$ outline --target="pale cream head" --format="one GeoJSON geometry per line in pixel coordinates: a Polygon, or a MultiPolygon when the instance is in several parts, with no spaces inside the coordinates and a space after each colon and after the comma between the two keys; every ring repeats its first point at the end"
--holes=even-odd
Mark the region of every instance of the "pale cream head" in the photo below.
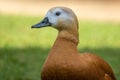
{"type": "Polygon", "coordinates": [[[68,27],[72,25],[78,26],[78,23],[77,18],[73,11],[71,9],[64,7],[55,7],[51,9],[47,12],[46,17],[48,17],[50,23],[52,23],[51,27],[52,26],[56,28],[57,28],[60,27],[58,28],[63,27],[68,27]]]}
{"type": "Polygon", "coordinates": [[[78,22],[77,18],[75,14],[71,9],[64,7],[53,7],[55,8],[51,8],[47,13],[44,20],[39,23],[39,26],[38,23],[36,27],[36,25],[32,26],[32,28],[37,28],[42,27],[51,26],[58,29],[64,29],[62,28],[66,29],[64,28],[74,27],[78,28],[78,22]]]}

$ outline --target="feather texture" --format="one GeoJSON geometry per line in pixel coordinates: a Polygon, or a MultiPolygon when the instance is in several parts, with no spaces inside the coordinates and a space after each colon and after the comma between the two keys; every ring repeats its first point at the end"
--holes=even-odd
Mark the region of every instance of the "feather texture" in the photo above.
{"type": "MultiPolygon", "coordinates": [[[[58,31],[58,36],[47,58],[43,66],[43,68],[41,74],[41,79],[44,80],[116,80],[116,79],[112,70],[108,63],[99,57],[93,54],[89,53],[79,53],[77,49],[77,46],[79,42],[78,27],[78,21],[76,16],[72,10],[68,8],[62,7],[57,7],[50,9],[47,14],[45,19],[39,24],[44,26],[40,26],[40,27],[47,26],[49,22],[50,23],[52,27],[56,28],[58,31]],[[58,14],[59,12],[59,16],[58,14]],[[48,22],[45,22],[46,21],[48,22]]],[[[38,29],[39,26],[37,26],[38,29]]],[[[34,25],[33,27],[35,27],[34,25]]]]}

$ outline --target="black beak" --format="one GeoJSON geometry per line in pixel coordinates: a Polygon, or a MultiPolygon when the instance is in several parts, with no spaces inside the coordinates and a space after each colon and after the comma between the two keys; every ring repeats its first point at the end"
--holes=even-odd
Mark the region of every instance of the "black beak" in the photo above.
{"type": "Polygon", "coordinates": [[[50,26],[52,25],[49,21],[48,17],[45,17],[42,21],[37,24],[36,24],[30,27],[33,28],[40,28],[50,26]]]}

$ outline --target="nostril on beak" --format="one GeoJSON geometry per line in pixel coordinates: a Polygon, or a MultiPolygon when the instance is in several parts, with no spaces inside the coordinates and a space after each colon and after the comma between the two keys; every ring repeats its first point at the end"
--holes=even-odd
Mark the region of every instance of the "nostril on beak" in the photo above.
{"type": "Polygon", "coordinates": [[[43,23],[45,23],[45,21],[40,22],[43,23]]]}
{"type": "Polygon", "coordinates": [[[49,26],[53,25],[49,22],[49,21],[47,17],[43,19],[44,20],[30,27],[33,28],[39,28],[49,26]]]}

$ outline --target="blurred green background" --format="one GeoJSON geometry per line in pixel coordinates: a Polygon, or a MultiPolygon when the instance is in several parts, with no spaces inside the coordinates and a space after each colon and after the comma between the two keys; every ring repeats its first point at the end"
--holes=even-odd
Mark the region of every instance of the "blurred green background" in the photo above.
{"type": "MultiPolygon", "coordinates": [[[[40,74],[44,61],[48,54],[56,38],[57,34],[57,30],[54,29],[49,27],[40,29],[31,29],[31,25],[32,25],[40,21],[44,16],[42,16],[32,13],[34,14],[29,14],[22,12],[20,13],[20,11],[16,10],[19,14],[13,13],[12,10],[8,11],[8,12],[3,10],[3,8],[1,8],[0,19],[0,80],[40,80],[40,74]]],[[[79,52],[90,52],[97,55],[101,57],[109,63],[113,70],[116,76],[117,80],[120,80],[120,23],[119,19],[117,19],[113,17],[108,19],[103,17],[105,17],[106,16],[102,16],[103,18],[88,17],[80,17],[79,15],[79,32],[80,38],[79,36],[80,42],[78,48],[79,52]]],[[[28,4],[29,1],[23,2],[22,0],[22,4],[28,4]]],[[[73,8],[74,4],[70,5],[67,6],[73,8]]],[[[48,9],[50,8],[46,8],[46,10],[48,9]]],[[[44,3],[41,4],[44,5],[44,3]]],[[[83,8],[85,7],[84,5],[83,8]]]]}

